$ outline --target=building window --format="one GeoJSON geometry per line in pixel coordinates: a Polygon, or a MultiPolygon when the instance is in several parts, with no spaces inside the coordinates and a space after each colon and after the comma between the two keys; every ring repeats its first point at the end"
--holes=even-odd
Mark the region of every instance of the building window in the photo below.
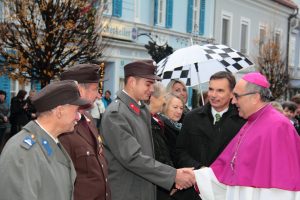
{"type": "Polygon", "coordinates": [[[103,5],[103,10],[104,8],[103,14],[108,15],[112,15],[112,0],[104,0],[103,5]]]}
{"type": "Polygon", "coordinates": [[[225,45],[230,46],[231,40],[230,42],[231,36],[231,26],[232,16],[229,14],[224,14],[223,12],[222,17],[222,21],[221,19],[222,24],[221,39],[221,43],[225,45]]]}
{"type": "Polygon", "coordinates": [[[274,35],[275,39],[275,43],[279,46],[277,47],[280,47],[281,41],[281,31],[280,30],[276,30],[275,33],[275,37],[274,35]]]}
{"type": "Polygon", "coordinates": [[[263,48],[264,42],[265,44],[266,36],[266,27],[264,26],[260,26],[259,29],[259,54],[262,54],[263,48]]]}
{"type": "Polygon", "coordinates": [[[240,45],[240,49],[241,53],[246,54],[248,53],[249,47],[249,39],[250,23],[248,19],[242,19],[241,22],[241,35],[240,40],[241,38],[240,45]]]}
{"type": "Polygon", "coordinates": [[[188,0],[188,4],[187,21],[187,32],[190,33],[196,33],[200,35],[202,35],[204,34],[205,22],[205,12],[206,0],[188,0]]]}
{"type": "Polygon", "coordinates": [[[295,34],[291,34],[290,38],[289,53],[289,61],[288,65],[291,67],[295,67],[296,63],[295,61],[296,55],[296,36],[295,34]]]}
{"type": "Polygon", "coordinates": [[[158,0],[158,18],[157,25],[163,26],[165,25],[166,11],[165,13],[166,9],[166,0],[158,0]]]}
{"type": "Polygon", "coordinates": [[[168,28],[172,28],[173,18],[173,0],[154,0],[154,24],[160,26],[168,28]]]}
{"type": "Polygon", "coordinates": [[[140,19],[140,0],[134,0],[134,14],[135,22],[139,22],[140,21],[139,17],[140,19]]]}
{"type": "Polygon", "coordinates": [[[193,25],[192,30],[193,33],[197,33],[199,31],[199,27],[200,11],[200,0],[194,0],[193,11],[193,23],[194,21],[193,25]]]}

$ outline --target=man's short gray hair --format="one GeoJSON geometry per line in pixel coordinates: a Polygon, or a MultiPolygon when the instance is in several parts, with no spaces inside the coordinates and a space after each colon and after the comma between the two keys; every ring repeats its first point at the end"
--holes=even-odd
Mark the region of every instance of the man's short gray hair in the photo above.
{"type": "Polygon", "coordinates": [[[265,102],[269,102],[273,100],[272,92],[271,92],[269,88],[262,87],[258,85],[247,82],[247,83],[245,88],[247,92],[258,92],[260,95],[262,101],[265,102]]]}
{"type": "Polygon", "coordinates": [[[161,82],[155,82],[153,85],[153,89],[154,89],[153,93],[150,95],[155,97],[157,98],[161,96],[162,94],[166,92],[166,90],[164,86],[161,82]]]}

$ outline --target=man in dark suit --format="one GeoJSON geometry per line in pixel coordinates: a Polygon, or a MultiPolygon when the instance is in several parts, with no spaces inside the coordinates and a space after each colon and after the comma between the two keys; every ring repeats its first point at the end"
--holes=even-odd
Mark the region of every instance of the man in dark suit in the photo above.
{"type": "MultiPolygon", "coordinates": [[[[75,127],[73,132],[66,133],[60,136],[59,139],[69,154],[74,164],[77,175],[75,183],[74,200],[111,200],[110,191],[107,180],[107,163],[103,153],[102,142],[101,138],[92,118],[88,112],[82,111],[82,116],[75,127]]],[[[99,66],[92,64],[80,64],[70,68],[61,74],[61,80],[76,80],[79,84],[79,91],[82,98],[90,102],[92,105],[95,100],[100,97],[98,90],[98,84],[100,77],[99,70],[99,66]]]]}
{"type": "MultiPolygon", "coordinates": [[[[178,167],[193,167],[196,169],[206,166],[210,166],[213,162],[224,149],[226,146],[237,133],[245,122],[245,120],[239,117],[238,112],[235,106],[231,104],[231,100],[233,97],[233,89],[236,83],[234,76],[228,72],[218,72],[211,76],[209,84],[208,97],[209,102],[203,107],[195,109],[187,114],[184,120],[182,129],[177,139],[176,149],[178,158],[178,167]]],[[[194,189],[193,188],[181,191],[174,195],[174,199],[201,199],[194,189]]]]}

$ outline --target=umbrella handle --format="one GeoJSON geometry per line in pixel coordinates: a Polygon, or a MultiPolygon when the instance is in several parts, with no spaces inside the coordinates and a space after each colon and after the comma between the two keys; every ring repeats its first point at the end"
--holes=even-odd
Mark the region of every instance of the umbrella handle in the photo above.
{"type": "Polygon", "coordinates": [[[203,93],[201,85],[200,77],[198,69],[198,63],[193,64],[195,65],[195,70],[196,68],[197,75],[199,86],[200,93],[201,95],[202,103],[203,107],[205,103],[204,104],[204,100],[203,93]]]}

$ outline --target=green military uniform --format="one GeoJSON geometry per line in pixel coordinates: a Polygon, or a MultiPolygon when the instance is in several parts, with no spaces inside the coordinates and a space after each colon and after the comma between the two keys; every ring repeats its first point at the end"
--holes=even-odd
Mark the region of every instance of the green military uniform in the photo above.
{"type": "Polygon", "coordinates": [[[176,171],[173,167],[160,163],[154,159],[154,153],[151,130],[151,115],[142,101],[140,106],[130,97],[122,91],[117,94],[117,99],[110,104],[104,115],[101,125],[101,130],[104,140],[104,153],[108,161],[109,175],[109,181],[112,197],[113,200],[156,200],[156,185],[160,186],[168,190],[170,190],[175,181],[176,171]]]}
{"type": "Polygon", "coordinates": [[[71,160],[63,148],[58,145],[36,122],[31,121],[24,127],[22,131],[9,140],[4,149],[0,157],[0,200],[71,200],[73,193],[76,174],[71,160]]]}

